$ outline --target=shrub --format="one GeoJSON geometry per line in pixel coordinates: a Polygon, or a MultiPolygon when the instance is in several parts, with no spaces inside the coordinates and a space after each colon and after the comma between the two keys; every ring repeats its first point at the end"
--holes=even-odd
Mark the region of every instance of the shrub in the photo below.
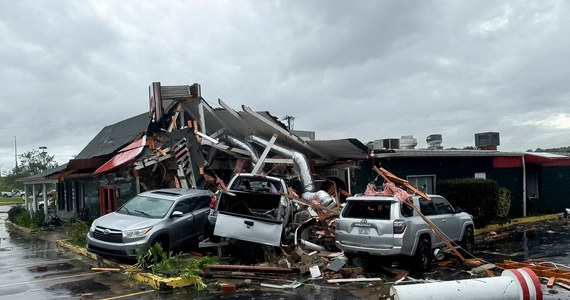
{"type": "Polygon", "coordinates": [[[496,217],[500,219],[507,219],[510,210],[511,202],[511,191],[504,187],[500,187],[499,191],[499,195],[497,211],[496,212],[496,217]]]}
{"type": "Polygon", "coordinates": [[[27,212],[27,211],[24,207],[20,205],[15,205],[17,206],[12,206],[8,211],[8,220],[14,223],[16,223],[15,219],[18,214],[24,211],[27,212]]]}
{"type": "Polygon", "coordinates": [[[70,225],[68,232],[69,239],[70,243],[71,243],[78,246],[83,247],[86,245],[86,236],[89,230],[89,228],[88,224],[83,221],[79,220],[76,221],[70,225]]]}
{"type": "Polygon", "coordinates": [[[438,183],[437,188],[439,194],[443,196],[452,204],[457,207],[461,207],[465,211],[473,215],[475,224],[478,228],[486,226],[490,221],[494,219],[497,214],[498,205],[500,196],[499,192],[500,188],[496,181],[487,179],[471,178],[463,178],[444,181],[438,183]]]}
{"type": "Polygon", "coordinates": [[[28,210],[21,206],[13,206],[8,212],[8,220],[20,226],[29,228],[33,229],[37,229],[43,227],[45,219],[45,215],[43,210],[39,210],[30,214],[28,210]]]}
{"type": "Polygon", "coordinates": [[[165,251],[159,243],[154,243],[145,253],[137,249],[137,262],[134,267],[151,270],[153,274],[158,274],[170,276],[178,276],[192,280],[197,290],[203,290],[206,286],[200,276],[202,272],[201,269],[204,265],[216,263],[216,258],[206,256],[201,258],[188,261],[183,260],[181,254],[175,254],[171,251],[165,251]]]}

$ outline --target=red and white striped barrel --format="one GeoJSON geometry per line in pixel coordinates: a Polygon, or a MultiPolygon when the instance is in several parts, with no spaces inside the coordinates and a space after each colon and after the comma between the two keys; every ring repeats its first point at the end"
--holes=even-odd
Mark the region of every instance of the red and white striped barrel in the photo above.
{"type": "Polygon", "coordinates": [[[392,299],[404,300],[411,299],[455,300],[459,299],[464,300],[484,300],[491,299],[514,300],[543,300],[543,293],[539,279],[533,271],[527,268],[522,268],[518,269],[511,269],[503,271],[502,276],[459,280],[417,284],[397,285],[391,287],[391,293],[392,299]]]}

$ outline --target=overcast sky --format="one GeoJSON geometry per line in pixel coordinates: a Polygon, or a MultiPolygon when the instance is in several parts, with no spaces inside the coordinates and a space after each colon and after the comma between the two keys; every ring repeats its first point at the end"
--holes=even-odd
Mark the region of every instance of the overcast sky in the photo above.
{"type": "Polygon", "coordinates": [[[0,13],[0,172],[14,168],[14,144],[19,154],[43,146],[61,164],[72,158],[104,127],[148,110],[148,85],[156,80],[164,85],[201,84],[203,97],[216,108],[218,97],[238,111],[243,103],[255,110],[267,110],[279,118],[295,116],[295,130],[315,130],[317,139],[357,138],[364,143],[376,139],[414,135],[418,140],[418,148],[426,147],[426,137],[431,134],[442,134],[444,148],[473,146],[475,132],[500,131],[500,151],[524,151],[528,149],[570,146],[570,1],[194,1],[67,1],[3,0],[0,13]]]}

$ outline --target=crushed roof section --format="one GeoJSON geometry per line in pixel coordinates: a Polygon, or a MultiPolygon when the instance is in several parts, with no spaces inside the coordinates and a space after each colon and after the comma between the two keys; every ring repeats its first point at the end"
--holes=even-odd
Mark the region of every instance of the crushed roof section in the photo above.
{"type": "Polygon", "coordinates": [[[108,126],[104,127],[74,159],[82,159],[103,156],[115,153],[118,150],[134,140],[139,134],[146,132],[150,122],[149,113],[147,112],[141,114],[108,126]]]}
{"type": "Polygon", "coordinates": [[[347,138],[349,139],[329,140],[315,140],[307,141],[308,144],[318,149],[323,152],[329,153],[334,159],[363,159],[367,158],[368,149],[367,146],[362,143],[357,139],[353,138],[347,138]]]}

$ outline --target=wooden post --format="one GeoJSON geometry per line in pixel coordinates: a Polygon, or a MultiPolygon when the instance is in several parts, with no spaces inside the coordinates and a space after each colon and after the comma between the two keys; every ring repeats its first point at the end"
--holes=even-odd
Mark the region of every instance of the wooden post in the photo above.
{"type": "Polygon", "coordinates": [[[264,151],[258,160],[258,161],[251,173],[253,174],[257,174],[261,171],[264,164],[264,161],[274,143],[278,135],[277,133],[274,133],[267,146],[264,150],[264,151]]]}

